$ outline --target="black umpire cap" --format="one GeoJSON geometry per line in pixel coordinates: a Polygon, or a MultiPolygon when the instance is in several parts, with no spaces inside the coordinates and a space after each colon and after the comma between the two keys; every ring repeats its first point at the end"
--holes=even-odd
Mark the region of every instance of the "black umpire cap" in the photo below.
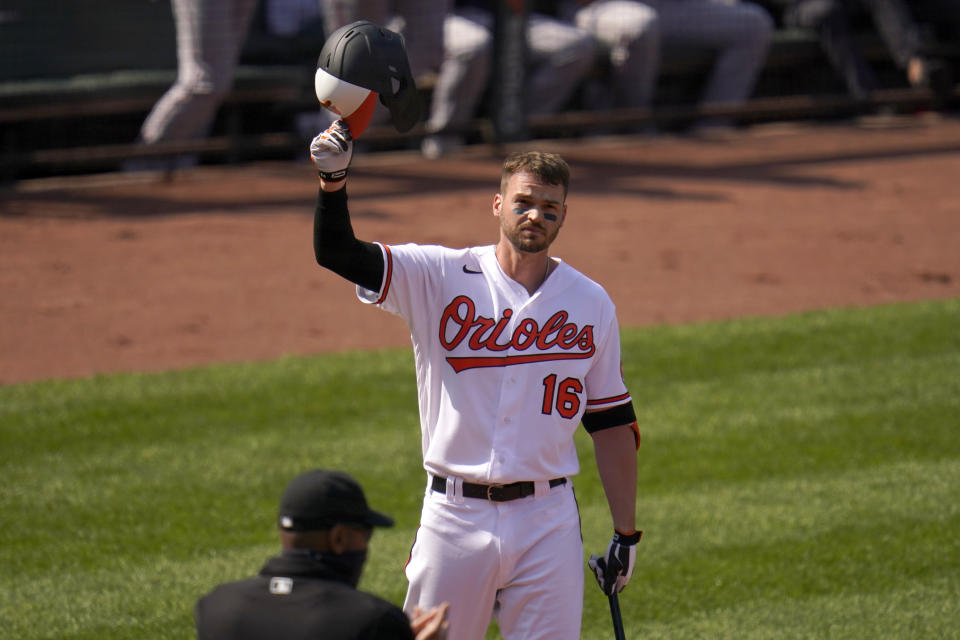
{"type": "Polygon", "coordinates": [[[278,522],[281,529],[287,531],[306,531],[326,529],[337,524],[350,524],[371,527],[391,527],[394,523],[393,518],[369,508],[362,487],[346,472],[326,470],[313,470],[302,474],[293,479],[283,493],[278,514],[278,522]]]}

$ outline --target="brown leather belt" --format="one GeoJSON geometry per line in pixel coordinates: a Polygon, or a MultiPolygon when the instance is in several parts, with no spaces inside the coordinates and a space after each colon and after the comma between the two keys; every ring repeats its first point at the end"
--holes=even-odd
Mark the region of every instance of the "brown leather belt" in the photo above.
{"type": "MultiPolygon", "coordinates": [[[[508,484],[496,484],[490,485],[462,482],[462,492],[464,497],[488,500],[498,502],[510,501],[535,494],[535,483],[531,481],[521,481],[508,484]]],[[[434,476],[430,487],[435,492],[446,493],[447,479],[439,476],[434,476]]],[[[549,480],[549,484],[551,488],[565,484],[567,479],[562,477],[549,480]]]]}

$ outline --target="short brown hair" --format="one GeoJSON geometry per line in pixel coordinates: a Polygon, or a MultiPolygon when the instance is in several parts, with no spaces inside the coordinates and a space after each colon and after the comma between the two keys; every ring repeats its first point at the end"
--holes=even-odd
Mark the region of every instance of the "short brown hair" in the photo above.
{"type": "Polygon", "coordinates": [[[501,179],[500,192],[504,194],[509,178],[518,173],[529,173],[545,183],[562,186],[566,197],[569,188],[570,170],[565,160],[557,153],[536,151],[527,151],[523,152],[514,152],[507,157],[503,165],[501,179]]]}

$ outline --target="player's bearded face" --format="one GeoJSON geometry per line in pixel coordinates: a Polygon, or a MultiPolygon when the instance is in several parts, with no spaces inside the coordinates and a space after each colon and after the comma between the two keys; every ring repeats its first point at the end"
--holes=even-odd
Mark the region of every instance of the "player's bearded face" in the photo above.
{"type": "Polygon", "coordinates": [[[565,216],[564,192],[562,185],[544,184],[529,174],[521,173],[511,176],[504,194],[498,194],[495,204],[495,211],[499,217],[501,232],[517,250],[527,253],[536,253],[546,250],[557,236],[565,216]]]}

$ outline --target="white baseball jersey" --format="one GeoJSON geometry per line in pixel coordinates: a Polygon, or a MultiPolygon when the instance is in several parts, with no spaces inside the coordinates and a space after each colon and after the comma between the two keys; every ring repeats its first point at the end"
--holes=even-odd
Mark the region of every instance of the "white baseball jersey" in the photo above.
{"type": "Polygon", "coordinates": [[[631,401],[621,374],[619,330],[613,303],[602,287],[561,261],[533,296],[501,270],[493,246],[459,249],[411,244],[390,246],[380,244],[386,262],[380,293],[357,287],[360,299],[403,317],[410,328],[415,354],[424,466],[430,473],[481,483],[510,483],[575,475],[579,470],[573,435],[586,409],[605,409],[631,401]]]}

